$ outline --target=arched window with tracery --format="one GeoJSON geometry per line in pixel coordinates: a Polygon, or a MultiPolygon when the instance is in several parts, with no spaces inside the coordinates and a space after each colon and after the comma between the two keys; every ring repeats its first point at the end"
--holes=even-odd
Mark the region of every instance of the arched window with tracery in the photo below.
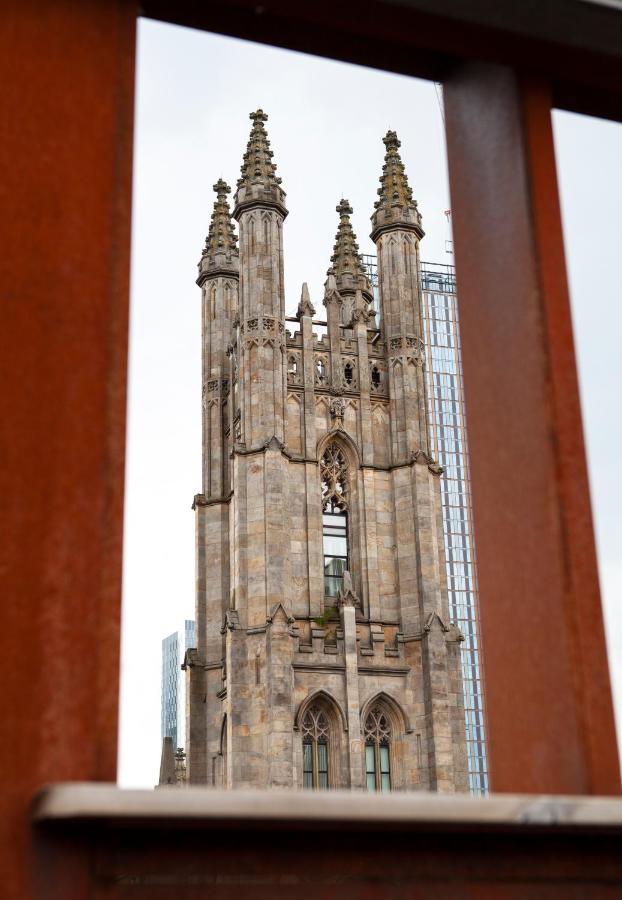
{"type": "Polygon", "coordinates": [[[324,592],[326,597],[336,598],[342,586],[344,570],[349,569],[348,556],[348,515],[349,475],[346,455],[337,442],[329,443],[321,457],[320,470],[322,497],[323,528],[324,578],[324,592]]]}
{"type": "Polygon", "coordinates": [[[367,715],[364,728],[365,738],[366,783],[368,791],[391,791],[391,725],[389,717],[382,706],[374,706],[367,715]]]}
{"type": "Polygon", "coordinates": [[[307,711],[304,716],[302,725],[303,739],[303,788],[327,789],[329,785],[329,752],[330,724],[328,716],[320,705],[314,704],[307,711]]]}

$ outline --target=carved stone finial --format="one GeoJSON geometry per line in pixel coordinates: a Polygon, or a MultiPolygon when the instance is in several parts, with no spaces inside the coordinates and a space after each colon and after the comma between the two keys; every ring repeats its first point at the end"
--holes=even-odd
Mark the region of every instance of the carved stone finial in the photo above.
{"type": "Polygon", "coordinates": [[[361,290],[359,288],[356,293],[351,315],[351,326],[354,326],[357,322],[369,323],[371,316],[375,313],[370,308],[368,304],[363,297],[361,290]]]}
{"type": "Polygon", "coordinates": [[[360,607],[360,601],[354,590],[351,575],[349,571],[345,570],[343,574],[342,588],[340,590],[338,596],[338,607],[360,607]]]}
{"type": "Polygon", "coordinates": [[[308,286],[306,282],[302,285],[301,298],[297,310],[297,317],[299,321],[304,316],[314,317],[316,311],[311,302],[308,286]]]}
{"type": "Polygon", "coordinates": [[[340,218],[334,246],[329,274],[334,274],[337,280],[345,274],[357,275],[366,277],[366,270],[360,255],[357,241],[351,225],[350,216],[353,212],[352,208],[347,200],[342,199],[336,208],[340,218]]]}
{"type": "Polygon", "coordinates": [[[214,269],[225,269],[237,273],[238,269],[238,256],[237,237],[235,233],[227,196],[232,191],[223,179],[219,179],[213,188],[217,196],[213,209],[209,230],[199,266],[199,278],[197,282],[201,283],[214,269]]]}
{"type": "Polygon", "coordinates": [[[399,152],[400,142],[395,131],[389,130],[383,139],[386,150],[384,163],[378,191],[379,198],[374,205],[375,210],[372,216],[372,240],[376,239],[382,231],[392,227],[400,227],[415,232],[420,239],[424,236],[421,217],[412,193],[399,152]]]}

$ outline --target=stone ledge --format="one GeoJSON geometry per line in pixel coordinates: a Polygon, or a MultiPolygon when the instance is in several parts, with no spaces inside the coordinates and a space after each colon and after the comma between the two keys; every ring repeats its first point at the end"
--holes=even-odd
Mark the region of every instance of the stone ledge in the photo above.
{"type": "Polygon", "coordinates": [[[460,829],[485,827],[529,829],[553,826],[564,829],[613,829],[622,833],[622,799],[611,797],[500,794],[478,799],[467,795],[442,795],[424,792],[397,793],[385,796],[343,791],[315,792],[277,790],[263,791],[226,791],[210,788],[189,788],[176,791],[124,790],[112,785],[92,783],[67,783],[45,787],[34,800],[32,817],[36,823],[148,821],[155,825],[173,821],[212,824],[216,821],[246,823],[308,821],[327,825],[348,822],[366,824],[388,823],[421,825],[442,824],[460,829]]]}

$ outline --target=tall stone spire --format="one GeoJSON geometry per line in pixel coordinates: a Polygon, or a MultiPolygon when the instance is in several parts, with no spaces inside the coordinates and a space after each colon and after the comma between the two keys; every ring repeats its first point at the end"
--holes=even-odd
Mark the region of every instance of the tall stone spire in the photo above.
{"type": "Polygon", "coordinates": [[[375,210],[371,218],[373,230],[371,236],[374,242],[382,231],[397,227],[401,229],[415,232],[419,238],[423,238],[422,219],[412,193],[399,152],[400,142],[395,131],[389,130],[383,139],[386,149],[385,159],[378,192],[379,198],[374,205],[375,210]]]}
{"type": "Polygon", "coordinates": [[[371,300],[371,288],[350,219],[353,210],[348,201],[343,198],[335,209],[339,214],[340,218],[331,260],[331,266],[326,274],[335,276],[336,288],[340,293],[361,290],[368,294],[371,300]]]}
{"type": "Polygon", "coordinates": [[[264,206],[277,206],[285,217],[287,213],[284,203],[286,194],[280,186],[281,178],[276,175],[276,165],[272,162],[273,154],[264,124],[269,117],[261,108],[248,115],[253,123],[241,168],[241,173],[236,186],[234,217],[239,220],[241,210],[252,205],[264,206]]]}
{"type": "Polygon", "coordinates": [[[223,179],[219,179],[213,188],[217,195],[205,244],[199,264],[199,276],[196,282],[200,285],[208,277],[220,271],[229,273],[238,271],[238,258],[237,237],[235,233],[227,196],[232,191],[223,179]]]}

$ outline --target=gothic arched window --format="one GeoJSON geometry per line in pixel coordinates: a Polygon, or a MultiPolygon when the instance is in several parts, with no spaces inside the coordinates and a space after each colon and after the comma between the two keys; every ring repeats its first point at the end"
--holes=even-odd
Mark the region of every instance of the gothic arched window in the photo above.
{"type": "Polygon", "coordinates": [[[367,715],[364,728],[365,745],[366,781],[368,791],[391,791],[391,763],[390,759],[391,727],[389,717],[381,706],[374,706],[367,715]]]}
{"type": "Polygon", "coordinates": [[[303,787],[325,789],[329,788],[329,732],[330,728],[329,719],[326,713],[320,705],[314,704],[306,712],[302,723],[303,741],[303,787]]]}
{"type": "Polygon", "coordinates": [[[344,368],[344,378],[347,385],[351,386],[353,382],[353,368],[351,364],[347,363],[344,368]]]}
{"type": "Polygon", "coordinates": [[[337,443],[331,443],[326,448],[321,459],[320,470],[322,493],[324,574],[324,592],[326,597],[337,598],[343,582],[343,573],[348,567],[348,467],[345,453],[337,443]]]}

